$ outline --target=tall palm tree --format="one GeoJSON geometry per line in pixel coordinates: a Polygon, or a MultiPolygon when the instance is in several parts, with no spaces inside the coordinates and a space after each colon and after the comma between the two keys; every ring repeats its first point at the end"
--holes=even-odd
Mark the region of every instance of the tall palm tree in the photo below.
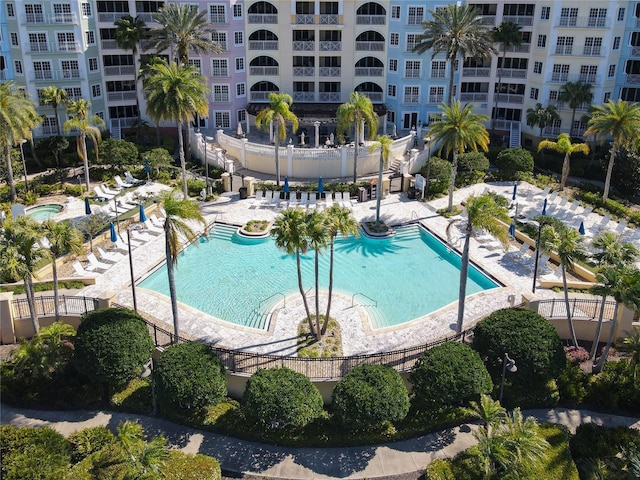
{"type": "Polygon", "coordinates": [[[570,126],[570,134],[571,136],[577,108],[584,104],[590,104],[593,99],[592,84],[579,82],[569,82],[561,87],[558,100],[562,102],[566,102],[572,110],[572,114],[570,126]]]}
{"type": "Polygon", "coordinates": [[[179,154],[182,172],[182,186],[184,199],[188,198],[184,144],[182,133],[182,123],[194,121],[195,115],[206,115],[208,111],[208,103],[207,96],[208,90],[204,77],[198,74],[196,67],[162,62],[153,64],[149,67],[152,73],[143,82],[143,86],[147,99],[147,111],[156,123],[163,121],[176,121],[179,149],[179,154]]]}
{"type": "Polygon", "coordinates": [[[492,44],[491,31],[483,22],[478,10],[468,4],[462,5],[452,3],[444,7],[427,11],[434,18],[422,22],[423,34],[419,35],[413,51],[421,54],[427,51],[431,51],[431,59],[435,58],[439,53],[443,52],[449,64],[449,83],[447,95],[447,104],[452,105],[455,63],[461,57],[462,59],[472,57],[485,60],[490,58],[496,51],[492,44]]]}
{"type": "Polygon", "coordinates": [[[575,153],[582,153],[588,156],[589,150],[588,144],[580,143],[572,144],[570,136],[564,132],[558,135],[557,142],[546,140],[542,140],[538,145],[538,152],[544,149],[550,149],[565,155],[562,168],[560,190],[564,190],[564,188],[570,172],[570,156],[575,153]]]}
{"type": "Polygon", "coordinates": [[[493,41],[502,44],[502,54],[501,65],[498,72],[498,78],[497,89],[494,95],[494,113],[492,116],[491,130],[494,131],[495,122],[495,118],[498,108],[498,97],[501,91],[503,71],[505,60],[507,50],[514,47],[519,47],[522,43],[521,25],[511,22],[502,22],[501,24],[495,27],[492,32],[492,37],[493,41]]]}
{"type": "Polygon", "coordinates": [[[58,134],[58,136],[61,136],[61,123],[59,122],[58,107],[67,104],[67,94],[66,90],[57,86],[52,85],[44,88],[41,93],[41,100],[42,104],[47,105],[51,105],[54,110],[54,114],[56,119],[58,134]]]}
{"type": "Polygon", "coordinates": [[[605,266],[601,271],[596,274],[597,285],[591,288],[591,292],[597,295],[608,296],[612,296],[616,302],[615,305],[608,339],[604,350],[597,365],[594,368],[594,372],[600,372],[604,366],[611,346],[612,346],[617,326],[619,306],[621,303],[631,308],[640,309],[640,271],[636,266],[618,265],[605,266]]]}
{"type": "Polygon", "coordinates": [[[314,251],[315,306],[316,326],[316,337],[319,342],[322,337],[319,301],[319,257],[323,249],[327,247],[329,240],[329,232],[326,228],[325,215],[317,211],[307,214],[306,220],[306,232],[308,237],[309,245],[314,251]]]}
{"type": "Polygon", "coordinates": [[[285,140],[287,135],[287,122],[291,122],[293,132],[298,131],[299,122],[298,117],[290,110],[293,100],[291,96],[285,93],[275,93],[273,92],[269,94],[269,108],[260,111],[256,117],[256,128],[269,131],[273,123],[274,131],[275,157],[276,181],[277,188],[280,184],[279,147],[281,142],[285,140]]]}
{"type": "Polygon", "coordinates": [[[489,135],[482,122],[487,121],[487,116],[473,113],[474,104],[465,104],[463,108],[458,100],[450,104],[442,104],[438,107],[442,110],[442,120],[438,122],[432,122],[427,133],[432,143],[440,145],[439,153],[444,149],[446,156],[453,155],[452,169],[449,190],[449,199],[448,208],[449,212],[453,212],[453,193],[455,186],[459,155],[470,149],[477,152],[479,147],[484,151],[488,151],[489,135]]]}
{"type": "Polygon", "coordinates": [[[640,130],[640,104],[627,102],[623,100],[616,101],[610,100],[603,106],[594,106],[591,119],[588,123],[588,128],[583,135],[601,135],[603,143],[610,136],[613,141],[606,176],[602,202],[606,202],[609,192],[612,172],[617,153],[621,147],[630,145],[637,137],[640,130]]]}
{"type": "Polygon", "coordinates": [[[17,199],[10,152],[11,146],[17,144],[18,141],[30,134],[30,130],[36,126],[41,121],[36,112],[34,104],[23,92],[19,90],[13,81],[0,83],[0,145],[3,149],[7,181],[10,192],[10,200],[14,203],[17,199]]]}
{"type": "Polygon", "coordinates": [[[617,350],[620,352],[629,354],[631,357],[632,376],[635,382],[637,378],[637,368],[640,363],[640,327],[634,327],[631,332],[626,332],[627,336],[617,345],[617,350]]]}
{"type": "Polygon", "coordinates": [[[497,204],[493,196],[486,194],[479,197],[470,196],[466,203],[467,218],[463,220],[454,220],[449,223],[446,230],[449,243],[452,243],[453,236],[452,231],[454,225],[459,222],[464,222],[462,226],[464,233],[464,243],[461,258],[458,312],[456,333],[461,333],[463,325],[467,283],[469,260],[470,239],[476,235],[476,230],[484,230],[498,239],[506,249],[508,245],[509,234],[504,225],[510,221],[507,208],[497,204]]]}
{"type": "Polygon", "coordinates": [[[283,250],[288,254],[295,254],[297,270],[298,284],[299,290],[302,298],[311,334],[317,336],[312,320],[306,294],[302,281],[302,273],[300,255],[306,253],[309,247],[309,241],[307,233],[306,213],[301,208],[289,208],[282,211],[280,215],[275,219],[271,232],[273,238],[277,247],[283,250]]]}
{"type": "Polygon", "coordinates": [[[389,135],[380,135],[376,137],[376,143],[371,146],[370,151],[374,151],[378,147],[380,148],[380,152],[377,193],[376,198],[376,221],[375,228],[379,230],[380,222],[380,210],[383,191],[382,192],[383,182],[383,173],[384,165],[388,163],[391,152],[391,146],[393,141],[389,135]]]}
{"type": "Polygon", "coordinates": [[[338,234],[346,237],[350,235],[359,236],[358,223],[353,216],[350,208],[341,206],[334,202],[325,212],[326,229],[329,234],[330,262],[329,273],[328,298],[326,311],[321,333],[325,333],[329,322],[332,296],[333,286],[334,259],[335,243],[335,239],[338,234]]]}
{"type": "Polygon", "coordinates": [[[50,258],[52,263],[54,294],[55,321],[59,321],[58,288],[58,274],[56,262],[57,258],[69,254],[81,254],[83,245],[83,237],[79,230],[73,226],[68,221],[58,222],[47,220],[43,225],[43,232],[48,238],[50,245],[48,248],[50,258]]]}
{"type": "Polygon", "coordinates": [[[131,50],[134,64],[136,106],[139,126],[141,122],[141,114],[138,90],[138,50],[141,43],[148,36],[146,23],[138,16],[134,17],[130,15],[125,15],[113,23],[116,27],[116,42],[119,48],[126,50],[131,50]]]}
{"type": "Polygon", "coordinates": [[[0,239],[0,268],[8,277],[23,280],[33,328],[37,335],[39,328],[38,316],[35,304],[35,293],[33,285],[33,278],[40,262],[46,254],[43,248],[37,244],[41,236],[40,225],[29,216],[24,215],[12,220],[4,221],[0,239]]]}
{"type": "Polygon", "coordinates": [[[168,279],[174,326],[174,343],[178,343],[179,331],[179,322],[177,300],[174,272],[174,268],[178,262],[178,256],[182,248],[182,242],[191,243],[197,238],[197,234],[189,223],[194,221],[204,226],[206,225],[197,202],[186,199],[178,200],[175,196],[173,191],[162,194],[161,201],[166,213],[163,227],[165,235],[165,249],[168,279]]]}
{"type": "Polygon", "coordinates": [[[354,157],[353,182],[357,182],[357,163],[361,129],[363,125],[369,128],[369,140],[374,139],[378,125],[378,117],[374,110],[373,105],[369,97],[358,92],[352,92],[350,95],[350,101],[339,106],[337,110],[337,133],[341,142],[344,142],[344,134],[351,126],[355,126],[354,157]]]}
{"type": "Polygon", "coordinates": [[[542,142],[543,131],[545,127],[552,125],[555,120],[559,120],[560,118],[559,114],[555,106],[551,105],[544,107],[538,101],[533,108],[528,108],[526,112],[526,122],[533,127],[538,126],[540,130],[539,137],[539,142],[542,142]]]}
{"type": "Polygon", "coordinates": [[[96,162],[98,162],[98,144],[101,140],[101,128],[105,126],[105,122],[97,115],[89,115],[91,105],[86,99],[79,99],[74,101],[70,101],[68,105],[68,111],[74,116],[65,122],[63,126],[66,133],[70,132],[72,129],[76,129],[80,132],[77,138],[77,152],[79,156],[83,161],[84,166],[85,186],[88,192],[90,188],[89,167],[86,140],[87,136],[91,139],[94,146],[96,157],[96,162]]]}

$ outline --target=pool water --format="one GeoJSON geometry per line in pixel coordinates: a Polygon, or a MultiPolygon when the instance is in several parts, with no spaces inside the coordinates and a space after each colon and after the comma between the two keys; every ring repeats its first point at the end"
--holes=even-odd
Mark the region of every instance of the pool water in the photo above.
{"type": "MultiPolygon", "coordinates": [[[[392,239],[337,238],[335,248],[334,273],[334,291],[350,297],[357,293],[356,302],[367,305],[373,329],[398,325],[422,316],[458,300],[460,257],[423,228],[416,226],[401,227],[392,239]]],[[[238,236],[234,228],[218,225],[211,231],[209,241],[187,248],[179,258],[175,276],[178,300],[213,316],[239,325],[266,329],[263,313],[286,295],[299,293],[295,257],[278,249],[272,239],[246,239],[238,236]]],[[[497,283],[470,264],[466,295],[498,287],[497,283]]],[[[140,283],[141,287],[170,295],[165,264],[140,283]]],[[[310,251],[302,256],[303,283],[305,290],[314,286],[314,252],[310,251]]],[[[326,289],[328,284],[329,252],[328,248],[320,257],[320,287],[326,289]]]]}
{"type": "Polygon", "coordinates": [[[63,206],[58,204],[45,204],[30,208],[26,210],[26,214],[32,218],[37,221],[43,221],[48,219],[62,211],[63,206]]]}

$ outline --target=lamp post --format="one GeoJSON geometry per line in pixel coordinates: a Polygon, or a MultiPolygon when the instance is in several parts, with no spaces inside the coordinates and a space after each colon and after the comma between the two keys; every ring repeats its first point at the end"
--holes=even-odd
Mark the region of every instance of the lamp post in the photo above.
{"type": "Polygon", "coordinates": [[[202,137],[202,141],[204,145],[204,157],[205,169],[206,185],[207,197],[211,194],[210,190],[209,181],[208,171],[207,150],[207,143],[209,139],[203,135],[202,137]]]}
{"type": "Polygon", "coordinates": [[[427,163],[426,182],[425,199],[428,198],[429,190],[430,175],[430,171],[431,165],[430,167],[431,147],[431,138],[432,137],[428,136],[424,138],[424,141],[427,142],[428,154],[427,163]]]}
{"type": "Polygon", "coordinates": [[[505,351],[502,361],[503,361],[503,367],[502,371],[501,384],[499,398],[499,403],[502,404],[504,386],[506,374],[507,370],[512,373],[517,372],[517,367],[514,360],[510,358],[505,351]]]}
{"type": "Polygon", "coordinates": [[[117,198],[118,197],[114,197],[115,216],[117,227],[118,235],[120,232],[119,218],[117,198]]]}
{"type": "Polygon", "coordinates": [[[536,287],[536,282],[538,269],[539,253],[540,248],[541,232],[542,226],[539,222],[535,221],[529,221],[528,223],[538,229],[536,244],[535,257],[535,261],[533,279],[532,293],[535,293],[536,287]]]}
{"type": "Polygon", "coordinates": [[[151,384],[152,416],[155,416],[157,413],[157,404],[155,388],[154,365],[153,358],[150,358],[148,362],[144,365],[142,373],[140,375],[141,378],[149,378],[150,376],[151,384]]]}
{"type": "Polygon", "coordinates": [[[134,311],[138,312],[137,311],[137,304],[135,284],[135,278],[134,274],[132,253],[131,244],[130,231],[132,227],[131,226],[127,228],[127,243],[129,259],[130,274],[131,280],[132,295],[133,301],[134,311]]]}
{"type": "Polygon", "coordinates": [[[27,141],[27,140],[23,138],[19,140],[19,143],[23,168],[25,180],[25,189],[27,193],[29,191],[28,178],[26,164],[23,148],[24,143],[28,142],[27,141]]]}

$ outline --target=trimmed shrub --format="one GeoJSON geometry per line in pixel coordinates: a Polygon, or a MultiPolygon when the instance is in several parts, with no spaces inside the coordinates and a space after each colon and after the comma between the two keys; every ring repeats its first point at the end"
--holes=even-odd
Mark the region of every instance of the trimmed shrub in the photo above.
{"type": "Polygon", "coordinates": [[[413,403],[417,408],[436,409],[444,406],[455,405],[461,405],[483,393],[489,394],[493,387],[490,376],[478,353],[466,345],[458,342],[448,342],[426,351],[411,370],[410,381],[413,386],[413,403]]]}
{"type": "Polygon", "coordinates": [[[427,466],[425,473],[425,480],[457,480],[453,472],[452,467],[452,461],[449,459],[435,459],[434,461],[430,462],[427,466]]]}
{"type": "Polygon", "coordinates": [[[178,450],[170,450],[169,455],[162,470],[162,478],[165,480],[221,480],[221,469],[217,460],[213,457],[201,454],[190,455],[178,450]]]}
{"type": "Polygon", "coordinates": [[[502,362],[505,352],[517,363],[518,372],[510,376],[511,382],[525,385],[532,382],[538,383],[559,377],[566,365],[566,360],[561,340],[558,336],[554,327],[543,317],[532,311],[512,309],[498,310],[479,322],[474,330],[473,348],[478,352],[485,362],[488,370],[497,385],[500,381],[502,370],[502,362]]]}
{"type": "Polygon", "coordinates": [[[456,177],[456,187],[466,186],[482,182],[484,179],[486,171],[489,169],[489,160],[482,152],[468,152],[460,155],[458,162],[458,173],[456,177]]]}
{"type": "Polygon", "coordinates": [[[211,405],[215,405],[223,399],[227,392],[223,366],[216,354],[204,344],[194,342],[174,345],[165,350],[156,362],[155,371],[158,400],[162,408],[200,408],[211,405]]]}
{"type": "Polygon", "coordinates": [[[344,376],[334,389],[332,397],[332,405],[336,418],[341,425],[354,430],[361,429],[365,430],[378,427],[385,422],[396,422],[404,419],[409,410],[409,399],[408,392],[399,373],[390,367],[382,365],[367,364],[358,366],[344,376]]]}
{"type": "Polygon", "coordinates": [[[445,193],[448,190],[451,176],[451,162],[435,156],[427,160],[424,166],[421,168],[420,173],[426,178],[430,163],[429,178],[429,196],[445,193]]]}
{"type": "Polygon", "coordinates": [[[592,380],[586,397],[585,402],[599,406],[606,409],[623,410],[635,414],[640,413],[640,389],[634,383],[630,361],[627,359],[622,359],[617,362],[610,361],[606,363],[601,373],[597,375],[592,380]]]}
{"type": "Polygon", "coordinates": [[[500,169],[500,173],[504,180],[512,180],[516,179],[518,172],[533,172],[534,166],[534,159],[530,152],[521,148],[514,149],[507,149],[500,152],[497,156],[494,164],[500,169]]]}
{"type": "Polygon", "coordinates": [[[107,446],[115,443],[116,439],[112,432],[106,427],[100,426],[98,427],[89,427],[73,433],[69,436],[68,440],[71,446],[71,454],[73,462],[76,463],[81,461],[93,453],[98,451],[107,446]]]}
{"type": "Polygon", "coordinates": [[[305,375],[284,367],[282,368],[260,369],[248,380],[242,401],[243,413],[248,420],[265,428],[303,427],[323,413],[323,400],[318,390],[305,375]]]}
{"type": "Polygon", "coordinates": [[[94,311],[84,315],[78,329],[75,344],[75,362],[77,369],[86,375],[95,383],[101,383],[111,390],[122,386],[141,372],[143,366],[150,358],[153,346],[147,327],[141,316],[132,310],[117,308],[108,308],[94,311]]]}

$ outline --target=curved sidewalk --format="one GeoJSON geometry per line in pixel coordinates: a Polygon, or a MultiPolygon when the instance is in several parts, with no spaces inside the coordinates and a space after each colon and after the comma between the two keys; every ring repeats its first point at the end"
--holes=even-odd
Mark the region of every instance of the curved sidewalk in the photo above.
{"type": "MultiPolygon", "coordinates": [[[[185,427],[157,418],[131,414],[103,411],[40,411],[10,407],[3,404],[0,418],[1,424],[9,424],[19,427],[49,426],[66,436],[78,430],[89,427],[106,426],[113,430],[124,420],[135,420],[142,424],[148,436],[165,435],[171,447],[180,449],[188,453],[202,453],[218,459],[224,472],[281,479],[354,479],[400,477],[404,479],[418,478],[427,464],[437,458],[452,457],[475,443],[472,433],[474,426],[466,424],[409,440],[373,446],[338,448],[293,448],[261,444],[185,427]]],[[[595,423],[607,426],[624,426],[640,429],[640,419],[636,418],[559,408],[550,410],[528,410],[523,413],[536,417],[539,421],[566,425],[572,432],[582,423],[595,423]]]]}

